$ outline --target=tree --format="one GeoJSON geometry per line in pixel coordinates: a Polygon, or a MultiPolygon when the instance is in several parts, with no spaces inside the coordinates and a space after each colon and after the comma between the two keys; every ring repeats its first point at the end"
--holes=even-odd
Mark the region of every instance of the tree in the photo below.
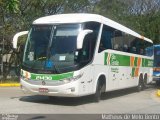
{"type": "Polygon", "coordinates": [[[122,0],[124,1],[118,0],[100,0],[96,6],[95,5],[94,13],[97,13],[108,17],[120,23],[143,35],[153,40],[155,44],[156,44],[160,43],[160,25],[159,27],[160,21],[160,0],[122,0]]]}
{"type": "Polygon", "coordinates": [[[120,20],[123,19],[123,16],[126,15],[127,7],[128,7],[126,3],[124,1],[120,0],[100,0],[96,6],[94,10],[94,13],[99,14],[100,14],[116,21],[118,22],[122,21],[120,20]]]}
{"type": "Polygon", "coordinates": [[[90,7],[90,2],[87,0],[66,0],[65,5],[64,3],[64,8],[63,13],[86,13],[88,10],[89,5],[90,7]]]}
{"type": "Polygon", "coordinates": [[[135,0],[130,3],[132,3],[130,7],[130,16],[129,14],[130,19],[128,20],[132,21],[132,27],[138,31],[143,35],[153,40],[155,44],[156,44],[160,43],[160,25],[159,27],[160,21],[160,0],[144,0],[138,1],[140,0],[135,0]]]}

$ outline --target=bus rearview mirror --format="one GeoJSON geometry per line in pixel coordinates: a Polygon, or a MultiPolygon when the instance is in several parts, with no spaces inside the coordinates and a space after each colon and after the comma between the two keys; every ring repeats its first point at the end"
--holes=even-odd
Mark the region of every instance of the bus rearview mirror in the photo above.
{"type": "Polygon", "coordinates": [[[18,38],[21,36],[28,34],[28,31],[21,31],[23,32],[19,32],[14,35],[13,39],[12,43],[13,41],[13,48],[16,49],[17,49],[17,46],[18,38]]]}
{"type": "Polygon", "coordinates": [[[93,30],[85,29],[87,30],[83,30],[78,34],[77,41],[77,49],[82,49],[83,42],[86,35],[93,32],[93,30]]]}

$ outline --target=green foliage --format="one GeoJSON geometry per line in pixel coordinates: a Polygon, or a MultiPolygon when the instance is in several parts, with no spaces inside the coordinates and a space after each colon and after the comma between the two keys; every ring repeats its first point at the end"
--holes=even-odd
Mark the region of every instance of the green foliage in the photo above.
{"type": "Polygon", "coordinates": [[[160,42],[160,32],[159,34],[160,28],[159,29],[160,19],[160,0],[140,0],[142,1],[136,0],[82,0],[0,0],[0,26],[4,25],[2,29],[0,29],[0,33],[4,33],[5,39],[12,38],[15,33],[24,30],[28,30],[33,21],[39,17],[48,15],[66,13],[84,13],[84,12],[100,14],[116,21],[126,26],[147,37],[151,39],[156,43],[160,42]]]}
{"type": "Polygon", "coordinates": [[[6,2],[5,1],[6,7],[6,8],[9,12],[13,13],[11,12],[16,13],[19,11],[18,4],[19,6],[19,1],[17,0],[5,0],[6,2]]]}
{"type": "Polygon", "coordinates": [[[64,11],[62,12],[67,13],[82,13],[87,12],[87,8],[89,7],[90,3],[88,0],[69,0],[65,2],[64,11]]]}
{"type": "Polygon", "coordinates": [[[103,15],[120,23],[128,27],[144,36],[149,38],[153,40],[155,44],[160,44],[160,0],[122,0],[100,0],[98,4],[95,6],[94,13],[97,13],[103,15]]]}
{"type": "Polygon", "coordinates": [[[102,0],[96,5],[95,12],[96,13],[97,13],[107,17],[111,19],[118,20],[118,22],[120,18],[124,16],[124,13],[127,9],[127,5],[121,0],[102,0]]]}

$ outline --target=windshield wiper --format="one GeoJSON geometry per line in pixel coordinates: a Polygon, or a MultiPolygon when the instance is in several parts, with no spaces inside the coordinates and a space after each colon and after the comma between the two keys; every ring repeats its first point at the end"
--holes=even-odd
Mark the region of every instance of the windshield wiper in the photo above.
{"type": "MultiPolygon", "coordinates": [[[[48,48],[47,48],[47,61],[46,62],[49,60],[50,60],[50,57],[51,57],[51,48],[53,43],[54,32],[55,32],[56,26],[53,26],[51,30],[51,35],[50,35],[49,44],[48,44],[48,48]]],[[[53,64],[54,69],[55,73],[57,73],[57,74],[61,72],[58,70],[57,66],[55,64],[53,64]]],[[[54,61],[54,59],[53,60],[54,61]]],[[[46,63],[45,63],[46,64],[46,63]]],[[[44,66],[45,66],[45,65],[44,66]]],[[[45,67],[44,68],[45,68],[45,67]]]]}

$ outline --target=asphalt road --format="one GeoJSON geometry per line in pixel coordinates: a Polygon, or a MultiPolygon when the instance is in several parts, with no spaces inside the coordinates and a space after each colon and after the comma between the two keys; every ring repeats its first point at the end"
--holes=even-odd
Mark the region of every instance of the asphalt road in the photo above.
{"type": "MultiPolygon", "coordinates": [[[[160,114],[160,97],[157,97],[156,94],[157,89],[155,85],[149,85],[148,88],[141,92],[137,92],[136,93],[134,89],[127,89],[118,91],[110,92],[107,93],[102,96],[102,100],[98,103],[94,103],[93,99],[92,101],[92,96],[83,97],[79,98],[55,98],[51,100],[46,96],[34,96],[21,93],[23,92],[17,87],[6,87],[0,88],[0,114],[53,114],[118,114],[116,113],[123,114],[139,114],[143,113],[148,114],[156,114],[154,113],[160,114]]],[[[43,119],[44,116],[39,116],[38,120],[39,119],[43,119]]]]}

